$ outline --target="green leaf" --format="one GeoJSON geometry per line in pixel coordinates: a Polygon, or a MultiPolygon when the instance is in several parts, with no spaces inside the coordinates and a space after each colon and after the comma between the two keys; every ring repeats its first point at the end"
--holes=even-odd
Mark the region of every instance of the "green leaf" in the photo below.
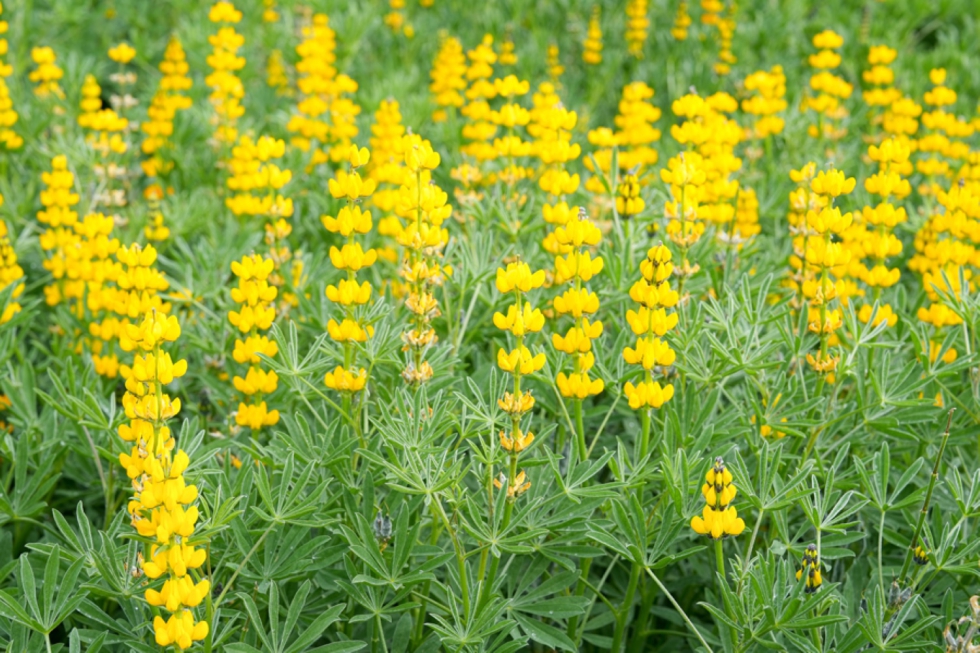
{"type": "Polygon", "coordinates": [[[534,640],[549,647],[571,651],[576,651],[575,644],[563,631],[534,619],[525,616],[519,613],[514,613],[514,618],[520,625],[523,630],[534,640]]]}

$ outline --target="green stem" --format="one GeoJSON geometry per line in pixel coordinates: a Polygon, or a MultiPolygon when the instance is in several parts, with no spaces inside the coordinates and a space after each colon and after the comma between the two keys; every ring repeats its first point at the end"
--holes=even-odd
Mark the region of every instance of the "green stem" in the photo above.
{"type": "Polygon", "coordinates": [[[576,425],[576,441],[579,452],[579,461],[584,462],[588,456],[588,450],[585,437],[583,411],[583,399],[576,399],[574,405],[574,410],[576,425]]]}
{"type": "Polygon", "coordinates": [[[932,495],[938,476],[940,464],[949,438],[952,415],[956,408],[952,408],[948,411],[947,424],[934,465],[931,475],[930,481],[913,536],[908,549],[898,581],[900,587],[904,585],[914,554],[931,500],[932,495]]]}
{"type": "Polygon", "coordinates": [[[616,616],[616,624],[613,641],[611,649],[612,653],[620,653],[623,649],[623,641],[627,623],[634,599],[639,579],[643,566],[633,561],[629,581],[623,600],[623,602],[616,616]]]}
{"type": "MultiPolygon", "coordinates": [[[[591,558],[582,558],[580,561],[580,567],[579,580],[576,587],[574,595],[579,598],[584,595],[585,590],[588,585],[588,577],[592,560],[591,558]]],[[[570,618],[567,625],[566,633],[570,639],[578,645],[578,638],[577,634],[578,628],[578,617],[577,615],[570,618]]]]}
{"type": "MultiPolygon", "coordinates": [[[[485,580],[481,589],[481,594],[477,605],[479,609],[485,606],[491,595],[496,578],[502,554],[499,556],[494,556],[490,562],[490,567],[485,580]]],[[[516,500],[516,497],[507,497],[504,510],[504,513],[499,532],[502,533],[506,531],[509,525],[513,510],[513,506],[516,500]]],[[[501,491],[507,492],[510,484],[514,482],[517,474],[517,455],[511,455],[510,460],[509,475],[507,476],[506,483],[501,491]]]]}
{"type": "Polygon", "coordinates": [[[665,595],[688,627],[694,634],[708,653],[713,653],[713,649],[709,645],[683,609],[676,600],[650,568],[646,566],[645,570],[648,575],[665,595]]]}

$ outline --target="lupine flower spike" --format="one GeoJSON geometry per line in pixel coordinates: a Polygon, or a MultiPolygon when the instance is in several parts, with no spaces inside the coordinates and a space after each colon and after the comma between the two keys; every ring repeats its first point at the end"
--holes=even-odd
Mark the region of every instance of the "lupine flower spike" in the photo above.
{"type": "Polygon", "coordinates": [[[345,398],[364,389],[368,371],[357,366],[357,350],[354,343],[363,343],[373,336],[373,327],[365,322],[358,308],[368,303],[372,295],[372,287],[369,281],[358,282],[357,273],[373,265],[377,259],[377,252],[373,249],[364,250],[358,238],[370,233],[373,223],[371,213],[360,209],[359,203],[373,195],[377,183],[372,179],[362,179],[358,170],[369,163],[370,152],[351,144],[348,155],[348,170],[339,172],[328,184],[332,198],[345,200],[346,204],[335,217],[325,215],[322,220],[326,230],[345,238],[342,248],[330,247],[330,260],[334,267],[346,275],[335,285],[326,286],[326,297],[343,311],[343,320],[330,319],[327,326],[329,337],[342,346],[344,353],[343,363],[327,373],[324,380],[328,388],[345,394],[345,398]]]}
{"type": "Polygon", "coordinates": [[[696,533],[709,536],[716,540],[729,536],[737,536],[745,530],[744,520],[738,517],[736,508],[732,504],[737,492],[731,473],[726,467],[722,458],[718,457],[705,476],[706,481],[702,488],[702,494],[706,503],[700,516],[694,516],[691,520],[691,527],[696,533]]]}
{"type": "Polygon", "coordinates": [[[169,618],[157,615],[153,622],[156,643],[163,647],[174,646],[182,651],[204,639],[210,630],[206,620],[196,621],[194,611],[210,593],[210,580],[194,581],[200,575],[196,571],[207,561],[207,548],[193,538],[199,516],[197,487],[186,483],[184,473],[190,464],[189,455],[179,449],[168,424],[181,410],[181,400],[169,396],[162,387],[187,373],[186,360],[173,361],[163,345],[177,341],[181,332],[177,318],[151,309],[137,323],[128,325],[122,341],[124,350],[135,351],[132,365],[122,368],[127,388],[122,402],[128,421],[119,426],[119,436],[132,446],[130,452],[119,454],[119,460],[131,480],[134,492],[127,506],[132,525],[141,537],[151,540],[152,544],[145,545],[142,567],[150,585],[144,593],[147,603],[170,614],[169,618]]]}

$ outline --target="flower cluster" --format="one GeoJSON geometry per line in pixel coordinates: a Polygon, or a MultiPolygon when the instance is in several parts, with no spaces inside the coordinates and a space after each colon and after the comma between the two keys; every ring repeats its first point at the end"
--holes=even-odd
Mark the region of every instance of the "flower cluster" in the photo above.
{"type": "Polygon", "coordinates": [[[701,490],[705,501],[705,505],[701,515],[692,517],[691,526],[696,533],[709,536],[716,540],[729,536],[737,536],[745,530],[745,523],[737,514],[737,510],[732,504],[737,492],[731,473],[726,467],[722,458],[718,457],[705,476],[706,481],[701,490]]]}
{"type": "Polygon", "coordinates": [[[513,67],[517,64],[518,58],[516,52],[516,47],[511,34],[508,32],[504,40],[501,42],[498,54],[498,64],[501,66],[513,67]]]}
{"type": "Polygon", "coordinates": [[[601,231],[589,218],[584,208],[580,208],[577,216],[555,230],[554,241],[557,248],[554,278],[554,285],[568,284],[572,286],[555,298],[553,306],[557,317],[566,316],[573,318],[573,323],[563,337],[556,332],[551,340],[556,349],[572,357],[573,369],[571,373],[559,372],[555,381],[562,396],[580,400],[602,392],[604,384],[601,379],[589,377],[589,372],[596,362],[591,343],[602,334],[603,324],[592,317],[598,311],[600,302],[597,294],[584,285],[603,270],[604,262],[601,256],[593,258],[590,250],[598,246],[601,239],[601,231]]]}
{"type": "Polygon", "coordinates": [[[593,193],[600,194],[606,189],[598,175],[612,175],[613,152],[615,148],[618,165],[617,173],[628,171],[640,178],[645,169],[657,163],[659,154],[652,144],[660,140],[661,132],[652,125],[661,118],[661,110],[652,103],[654,90],[643,82],[632,82],[624,87],[618,107],[618,114],[614,119],[615,131],[604,127],[592,130],[588,134],[589,143],[598,148],[590,159],[585,161],[586,167],[594,174],[586,181],[585,188],[593,193]]]}
{"type": "Polygon", "coordinates": [[[128,120],[130,111],[138,105],[138,100],[129,92],[135,85],[137,81],[137,74],[125,68],[134,59],[137,53],[135,48],[124,42],[110,48],[108,52],[109,58],[118,65],[117,71],[109,75],[109,79],[116,87],[118,92],[111,94],[109,98],[110,106],[122,117],[128,120]]]}
{"type": "Polygon", "coordinates": [[[522,430],[521,422],[523,417],[532,410],[535,400],[530,390],[522,389],[522,378],[541,369],[546,362],[544,353],[533,354],[526,344],[527,335],[543,330],[545,319],[543,313],[526,300],[527,293],[542,286],[545,280],[545,271],[532,272],[528,264],[518,260],[496,270],[496,288],[503,296],[513,296],[513,302],[508,306],[506,314],[500,312],[494,313],[493,322],[497,328],[514,336],[515,346],[512,350],[502,346],[497,353],[497,361],[499,368],[513,377],[512,391],[507,393],[497,402],[501,409],[509,415],[511,423],[509,431],[500,431],[499,438],[501,448],[508,452],[510,459],[510,472],[495,480],[495,484],[499,489],[506,483],[508,497],[515,498],[531,487],[523,472],[517,473],[517,463],[519,454],[529,447],[535,438],[532,432],[522,430]]]}
{"type": "Polygon", "coordinates": [[[749,137],[755,139],[765,139],[783,132],[785,121],[780,114],[786,110],[787,104],[785,99],[786,87],[786,78],[781,65],[775,65],[769,71],[759,70],[749,75],[744,82],[745,90],[753,94],[749,97],[742,100],[741,107],[744,112],[757,117],[749,129],[749,137]]]}
{"type": "Polygon", "coordinates": [[[129,128],[129,121],[110,108],[101,108],[101,89],[95,77],[89,74],[84,81],[80,105],[81,113],[77,120],[79,126],[88,131],[86,141],[99,157],[94,169],[102,190],[94,198],[94,204],[110,210],[120,209],[128,204],[125,186],[127,171],[123,156],[128,152],[127,135],[129,128]]]}
{"type": "Polygon", "coordinates": [[[129,333],[132,322],[151,312],[162,316],[170,314],[170,304],[163,301],[160,293],[169,289],[169,283],[155,267],[157,253],[153,245],[143,248],[136,244],[121,246],[111,238],[111,219],[107,221],[103,216],[85,216],[86,239],[93,243],[92,267],[102,267],[104,279],[95,273],[90,274],[88,301],[88,307],[92,314],[92,320],[89,324],[89,334],[93,341],[91,347],[93,365],[97,373],[108,378],[114,378],[119,374],[125,375],[125,368],[120,364],[116,346],[127,352],[133,349],[129,333]],[[116,265],[111,264],[102,250],[116,250],[116,265]]]}
{"type": "MultiPolygon", "coordinates": [[[[0,143],[6,150],[14,150],[20,148],[23,144],[23,138],[12,129],[19,119],[18,113],[14,109],[6,79],[13,73],[13,67],[4,61],[4,57],[8,51],[8,44],[7,39],[0,36],[0,143]]],[[[0,19],[0,35],[5,34],[8,27],[7,21],[0,19]]],[[[2,15],[3,7],[0,3],[0,15],[2,15]]]]}
{"type": "Polygon", "coordinates": [[[358,171],[370,161],[370,152],[351,144],[348,154],[348,171],[340,171],[328,184],[332,198],[345,200],[345,204],[335,216],[323,216],[322,221],[327,230],[344,238],[342,247],[331,246],[330,261],[335,268],[345,275],[336,285],[326,286],[326,296],[332,302],[340,306],[343,313],[342,321],[331,318],[326,326],[330,338],[343,346],[343,363],[325,375],[325,386],[340,392],[355,393],[363,390],[367,379],[367,371],[357,365],[357,351],[355,343],[363,343],[373,336],[373,327],[366,323],[358,308],[367,304],[371,299],[373,289],[369,281],[358,282],[357,273],[373,265],[377,259],[377,252],[373,249],[364,250],[358,239],[370,233],[373,224],[371,212],[361,210],[360,203],[369,199],[377,186],[373,179],[363,179],[358,171]]]}
{"type": "Polygon", "coordinates": [[[226,206],[236,217],[262,218],[268,254],[275,263],[276,277],[271,280],[274,285],[282,286],[280,272],[292,257],[287,239],[293,230],[289,220],[294,215],[293,199],[282,196],[281,191],[293,178],[290,170],[281,168],[272,161],[285,155],[285,141],[266,136],[255,139],[243,135],[233,149],[229,165],[230,174],[226,183],[231,194],[225,199],[226,206]]]}
{"type": "MultiPolygon", "coordinates": [[[[378,234],[383,237],[395,239],[401,230],[401,223],[394,212],[398,199],[400,186],[406,183],[406,170],[400,148],[406,129],[403,124],[399,105],[397,101],[389,99],[382,101],[375,115],[375,121],[371,128],[370,148],[373,153],[367,168],[369,178],[376,183],[375,193],[370,197],[370,204],[383,213],[378,222],[378,234]]],[[[378,249],[378,256],[395,265],[398,261],[398,253],[392,243],[378,249]]],[[[397,281],[393,280],[392,284],[397,286],[397,281]]]]}
{"type": "Polygon", "coordinates": [[[210,594],[210,582],[206,579],[195,582],[195,570],[205,564],[207,552],[193,536],[200,512],[194,504],[198,497],[197,487],[186,483],[184,474],[190,463],[189,455],[178,448],[167,422],[180,414],[181,402],[164,391],[164,387],[185,374],[188,368],[185,360],[174,361],[163,346],[179,339],[181,329],[176,317],[151,310],[143,314],[139,322],[127,326],[123,340],[125,350],[136,352],[131,365],[123,368],[126,387],[123,404],[128,421],[119,426],[119,437],[132,447],[129,453],[120,453],[119,460],[132,482],[133,494],[127,506],[132,525],[140,536],[151,541],[144,555],[141,572],[151,581],[163,580],[162,586],[153,581],[144,594],[148,604],[171,613],[168,619],[158,615],[153,620],[156,644],[164,647],[173,646],[183,651],[206,637],[209,631],[207,620],[196,621],[193,610],[210,594]]]}
{"type": "Polygon", "coordinates": [[[302,42],[295,48],[300,60],[295,67],[299,77],[297,84],[301,98],[297,105],[297,113],[290,118],[286,129],[293,135],[291,141],[293,145],[310,154],[308,166],[313,167],[329,161],[340,162],[345,158],[350,144],[358,132],[355,120],[361,109],[345,95],[357,92],[358,84],[345,74],[338,74],[336,67],[336,35],[325,14],[315,14],[311,23],[302,29],[302,42]]]}
{"type": "Polygon", "coordinates": [[[52,158],[52,170],[41,175],[45,187],[40,193],[40,199],[43,209],[37,213],[37,220],[46,227],[40,236],[40,246],[45,253],[44,268],[50,272],[54,281],[44,288],[47,305],[52,306],[69,299],[66,286],[68,279],[68,251],[76,245],[77,237],[73,228],[78,219],[78,213],[72,208],[80,202],[80,197],[74,190],[74,174],[67,168],[67,159],[63,154],[52,158]]]}
{"type": "Polygon", "coordinates": [[[837,343],[836,331],[842,326],[842,310],[834,304],[845,302],[851,291],[844,279],[851,259],[851,252],[840,240],[851,225],[852,213],[843,213],[834,204],[836,199],[853,191],[857,181],[838,170],[832,170],[818,172],[810,183],[810,192],[821,197],[812,203],[818,207],[808,210],[805,218],[808,231],[811,235],[808,240],[804,264],[813,268],[813,278],[805,281],[802,288],[803,294],[808,303],[808,331],[818,335],[820,342],[818,353],[807,353],[807,362],[816,372],[829,381],[833,381],[839,357],[829,354],[829,347],[837,343]]]}
{"type": "Polygon", "coordinates": [[[974,128],[971,123],[947,110],[957,99],[956,91],[945,85],[947,75],[945,69],[932,69],[929,76],[934,87],[925,93],[924,103],[932,109],[922,114],[922,126],[926,129],[926,133],[920,136],[916,141],[919,158],[916,162],[916,170],[926,178],[918,192],[925,196],[936,196],[943,187],[942,181],[949,183],[970,153],[970,148],[964,140],[973,135],[974,128]]]}
{"type": "MultiPolygon", "coordinates": [[[[704,183],[699,187],[697,218],[718,227],[718,238],[729,244],[739,244],[760,232],[754,191],[743,187],[731,176],[740,170],[742,162],[734,153],[746,132],[729,116],[739,107],[737,101],[727,93],[719,92],[704,99],[692,92],[671,103],[673,113],[684,120],[681,124],[672,126],[671,133],[674,139],[690,151],[694,150],[702,156],[698,168],[705,173],[704,183]]],[[[668,224],[668,236],[673,233],[668,224]]],[[[678,246],[685,247],[684,243],[679,241],[678,246]]]]}
{"type": "Polygon", "coordinates": [[[91,353],[94,368],[98,374],[111,378],[115,377],[118,370],[118,359],[109,355],[107,342],[101,338],[103,325],[98,320],[107,318],[114,308],[118,293],[117,286],[122,266],[115,258],[120,248],[120,241],[112,236],[114,218],[97,212],[87,215],[73,226],[77,240],[75,246],[68,250],[67,272],[70,280],[66,295],[79,298],[74,312],[82,321],[87,322],[89,339],[83,341],[91,353]],[[100,325],[93,331],[94,324],[100,325]]]}
{"type": "MultiPolygon", "coordinates": [[[[725,16],[717,15],[714,24],[718,32],[718,59],[713,65],[713,70],[718,76],[729,75],[732,65],[738,61],[732,51],[732,43],[736,27],[735,14],[735,3],[729,3],[729,14],[725,16]]],[[[713,5],[716,0],[712,0],[713,5]]]]}
{"type": "Polygon", "coordinates": [[[431,364],[426,358],[426,353],[438,340],[432,323],[441,313],[434,291],[450,270],[441,263],[443,251],[448,242],[448,230],[441,225],[452,214],[452,206],[447,203],[448,196],[433,180],[432,173],[440,163],[440,155],[432,149],[431,143],[414,134],[407,134],[400,145],[406,170],[406,182],[400,187],[398,200],[395,207],[396,214],[406,221],[396,239],[406,252],[399,274],[407,288],[405,304],[410,314],[411,326],[402,333],[403,349],[409,356],[402,375],[407,384],[419,385],[429,380],[434,373],[431,364]]]}
{"type": "Polygon", "coordinates": [[[706,179],[703,157],[697,152],[689,151],[680,153],[669,160],[667,166],[660,171],[661,180],[669,186],[670,198],[665,202],[664,213],[668,221],[666,231],[668,237],[681,251],[681,265],[678,273],[682,281],[700,270],[700,265],[690,263],[688,256],[690,248],[699,241],[705,230],[705,225],[700,216],[700,204],[706,179]]]}
{"type": "Polygon", "coordinates": [[[266,82],[269,87],[275,90],[277,96],[286,97],[292,97],[293,91],[290,85],[290,80],[287,71],[286,63],[281,50],[275,49],[270,52],[266,62],[266,82]]]}
{"type": "Polygon", "coordinates": [[[671,252],[663,243],[650,248],[640,267],[642,278],[636,281],[630,289],[630,298],[639,305],[638,310],[630,309],[626,315],[626,320],[636,338],[635,346],[623,348],[623,357],[628,364],[640,366],[643,370],[643,379],[638,383],[627,382],[623,390],[632,410],[658,409],[674,396],[673,384],[655,380],[655,373],[665,379],[670,366],[674,364],[676,355],[664,338],[678,323],[677,313],[666,313],[678,303],[678,293],[670,287],[669,279],[674,269],[671,252]]]}
{"type": "Polygon", "coordinates": [[[209,20],[217,25],[221,25],[216,33],[209,36],[212,52],[206,59],[212,72],[204,79],[211,91],[209,98],[214,111],[212,120],[215,128],[214,137],[216,142],[221,145],[234,143],[238,136],[237,121],[244,113],[243,98],[246,91],[237,73],[245,66],[245,58],[237,54],[244,44],[244,38],[233,26],[241,21],[243,13],[227,0],[219,0],[210,9],[209,20]]]}
{"type": "Polygon", "coordinates": [[[231,299],[240,306],[229,312],[229,321],[244,338],[235,340],[233,356],[238,364],[249,366],[245,377],[237,376],[233,378],[234,388],[244,396],[235,414],[236,425],[257,431],[266,426],[272,426],[279,422],[279,410],[269,410],[264,397],[274,392],[278,386],[278,377],[275,372],[262,370],[260,354],[271,357],[278,353],[277,344],[262,333],[271,327],[276,315],[273,303],[278,293],[277,288],[268,281],[274,270],[274,260],[254,254],[231,263],[231,270],[238,280],[238,285],[231,290],[231,299]]]}
{"type": "MultiPolygon", "coordinates": [[[[577,211],[569,206],[565,198],[579,189],[580,179],[579,174],[570,174],[566,168],[567,164],[577,159],[581,153],[581,147],[572,141],[572,133],[577,123],[577,113],[564,108],[551,82],[543,82],[534,96],[534,107],[530,113],[529,134],[534,138],[533,149],[542,164],[542,170],[538,178],[538,185],[548,196],[548,201],[542,205],[543,218],[548,225],[563,226],[576,216],[577,211]]],[[[555,231],[549,231],[543,242],[544,249],[552,254],[558,254],[563,250],[555,239],[555,231]]]]}
{"type": "Polygon", "coordinates": [[[487,182],[500,181],[505,182],[509,192],[505,197],[509,200],[514,200],[519,204],[523,204],[527,197],[515,191],[515,186],[518,182],[531,176],[534,172],[521,164],[521,160],[533,154],[533,145],[522,137],[518,130],[528,126],[531,118],[530,112],[518,102],[518,98],[527,94],[530,90],[530,84],[526,80],[522,80],[511,74],[494,80],[495,94],[504,102],[498,110],[491,110],[487,116],[490,123],[503,131],[504,135],[495,138],[492,144],[495,158],[503,159],[506,163],[495,174],[488,177],[487,182]]]}
{"type": "Polygon", "coordinates": [[[692,21],[688,8],[688,4],[686,0],[680,0],[677,7],[677,11],[675,15],[674,22],[670,32],[673,38],[678,41],[685,41],[688,36],[688,32],[691,25],[692,21]]]}
{"type": "Polygon", "coordinates": [[[30,81],[35,83],[34,94],[40,98],[47,98],[64,99],[64,93],[59,83],[65,73],[57,64],[57,58],[53,49],[47,45],[42,47],[34,47],[31,52],[31,57],[36,67],[28,76],[30,81]]]}
{"type": "Polygon", "coordinates": [[[162,76],[147,111],[147,118],[139,127],[145,135],[140,148],[145,158],[141,165],[144,173],[149,177],[155,177],[167,174],[173,167],[172,159],[167,154],[174,128],[174,121],[177,111],[189,109],[192,101],[184,94],[192,87],[192,81],[188,74],[189,68],[183,48],[176,36],[172,36],[166,48],[159,67],[162,76]]]}
{"type": "Polygon", "coordinates": [[[561,63],[559,46],[552,42],[548,47],[546,53],[546,63],[549,79],[552,84],[555,88],[560,88],[560,77],[564,74],[565,68],[561,63]]]}
{"type": "MultiPolygon", "coordinates": [[[[879,170],[864,181],[865,191],[881,200],[874,206],[866,206],[860,214],[855,216],[854,224],[844,237],[852,253],[850,275],[858,279],[871,289],[872,299],[860,307],[858,317],[864,324],[870,320],[874,303],[881,299],[882,290],[898,284],[901,272],[897,267],[889,268],[886,264],[888,258],[900,255],[903,248],[901,241],[892,233],[896,226],[907,221],[905,207],[893,205],[892,200],[901,201],[911,193],[911,186],[902,174],[911,171],[910,157],[910,145],[907,139],[887,139],[877,146],[871,145],[868,152],[870,159],[879,165],[879,170]]],[[[881,303],[875,319],[875,325],[885,321],[891,327],[897,322],[897,316],[889,304],[881,303]]]]}
{"type": "Polygon", "coordinates": [[[627,44],[629,54],[636,58],[642,58],[650,23],[648,16],[648,0],[627,0],[626,9],[626,21],[625,40],[627,44]]]}
{"type": "Polygon", "coordinates": [[[842,37],[831,30],[826,30],[813,37],[813,45],[819,51],[811,55],[808,60],[810,66],[817,71],[810,77],[809,86],[815,95],[808,95],[803,99],[801,109],[814,111],[818,116],[818,124],[809,126],[808,132],[811,137],[838,140],[846,134],[846,129],[839,124],[848,112],[842,101],[850,98],[854,87],[832,71],[841,65],[841,56],[836,50],[842,47],[844,41],[842,37]]]}
{"type": "Polygon", "coordinates": [[[495,159],[498,153],[490,142],[498,130],[490,119],[491,109],[489,101],[496,96],[496,87],[492,81],[493,67],[497,60],[497,56],[493,49],[493,37],[487,34],[479,45],[466,53],[468,63],[465,75],[468,84],[464,94],[467,103],[461,108],[461,113],[467,120],[462,129],[462,135],[468,142],[460,148],[461,153],[471,157],[480,163],[495,159]]]}
{"type": "Polygon", "coordinates": [[[5,292],[12,286],[5,304],[0,311],[0,325],[7,323],[22,309],[17,300],[24,291],[24,273],[17,261],[17,255],[10,241],[7,225],[5,221],[0,220],[0,293],[5,292]]]}
{"type": "Polygon", "coordinates": [[[449,112],[458,110],[464,105],[464,98],[462,93],[466,88],[465,74],[467,69],[466,58],[460,41],[454,37],[447,37],[442,39],[437,55],[433,63],[430,73],[431,82],[429,89],[438,108],[434,111],[432,117],[434,122],[442,122],[448,120],[449,112]]]}
{"type": "MultiPolygon", "coordinates": [[[[895,60],[897,56],[897,51],[885,45],[875,45],[870,48],[868,56],[869,69],[862,72],[862,79],[867,87],[862,93],[862,98],[867,105],[878,112],[885,107],[889,107],[902,98],[902,92],[894,87],[894,72],[890,66],[895,60]]],[[[874,124],[881,124],[882,116],[876,112],[871,119],[874,124]]]]}
{"type": "Polygon", "coordinates": [[[597,65],[602,62],[602,52],[603,48],[600,6],[594,5],[592,9],[585,40],[583,44],[583,53],[582,57],[584,62],[589,65],[597,65]]]}

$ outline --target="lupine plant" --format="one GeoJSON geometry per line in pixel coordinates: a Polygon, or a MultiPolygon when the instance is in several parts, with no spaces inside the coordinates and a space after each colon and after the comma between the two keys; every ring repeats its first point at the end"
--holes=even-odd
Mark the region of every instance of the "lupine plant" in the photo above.
{"type": "Polygon", "coordinates": [[[980,652],[980,80],[976,8],[970,0],[775,3],[758,0],[659,0],[469,3],[458,0],[217,0],[28,1],[0,6],[0,651],[15,653],[304,653],[515,653],[519,651],[980,652]]]}

